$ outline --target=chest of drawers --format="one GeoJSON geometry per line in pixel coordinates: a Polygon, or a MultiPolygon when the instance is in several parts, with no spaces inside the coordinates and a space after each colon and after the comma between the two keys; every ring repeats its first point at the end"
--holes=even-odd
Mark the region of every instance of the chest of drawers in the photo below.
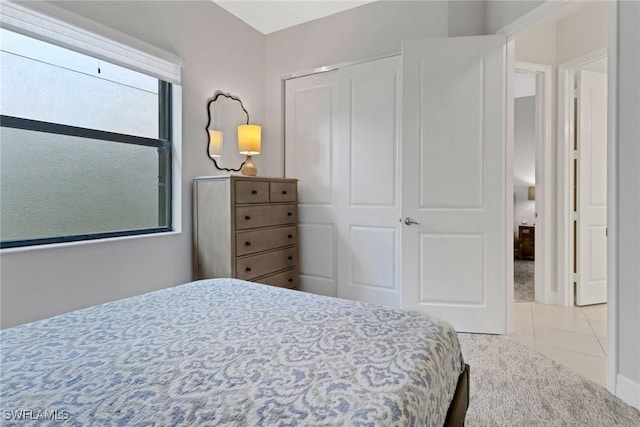
{"type": "Polygon", "coordinates": [[[519,228],[520,254],[520,259],[531,260],[535,260],[535,227],[531,226],[524,226],[520,225],[519,228]]]}
{"type": "Polygon", "coordinates": [[[287,288],[298,289],[298,280],[297,180],[289,179],[241,177],[233,176],[195,177],[193,188],[193,243],[193,263],[194,279],[230,277],[287,288]]]}

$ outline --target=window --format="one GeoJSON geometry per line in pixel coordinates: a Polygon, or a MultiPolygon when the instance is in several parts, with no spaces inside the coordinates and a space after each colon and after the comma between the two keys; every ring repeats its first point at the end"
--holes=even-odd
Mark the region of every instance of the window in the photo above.
{"type": "Polygon", "coordinates": [[[74,51],[2,29],[0,35],[0,94],[0,247],[4,248],[168,231],[172,229],[171,204],[172,160],[172,84],[154,77],[74,51]]]}

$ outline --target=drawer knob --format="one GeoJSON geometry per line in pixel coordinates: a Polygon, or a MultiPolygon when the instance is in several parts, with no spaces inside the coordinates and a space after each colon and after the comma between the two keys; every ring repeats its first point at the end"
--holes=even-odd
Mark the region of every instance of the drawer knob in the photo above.
{"type": "Polygon", "coordinates": [[[288,260],[293,260],[293,256],[288,256],[288,260]]]}
{"type": "Polygon", "coordinates": [[[291,239],[293,238],[293,235],[292,234],[288,234],[288,238],[291,239]]]}
{"type": "Polygon", "coordinates": [[[251,242],[250,241],[246,241],[245,244],[245,246],[251,246],[251,242]]]}
{"type": "Polygon", "coordinates": [[[283,190],[282,193],[284,195],[288,194],[287,193],[287,190],[283,190]]]}
{"type": "Polygon", "coordinates": [[[289,282],[293,282],[293,278],[289,278],[288,281],[289,282]]]}
{"type": "Polygon", "coordinates": [[[251,218],[251,216],[247,216],[249,215],[245,216],[245,220],[250,220],[251,218]]]}
{"type": "Polygon", "coordinates": [[[292,216],[292,212],[288,212],[287,215],[288,216],[292,216]]]}
{"type": "Polygon", "coordinates": [[[251,193],[252,194],[254,195],[258,193],[258,191],[256,190],[252,190],[251,193]]]}
{"type": "Polygon", "coordinates": [[[246,266],[245,271],[248,272],[252,271],[252,268],[251,267],[247,267],[246,266]]]}

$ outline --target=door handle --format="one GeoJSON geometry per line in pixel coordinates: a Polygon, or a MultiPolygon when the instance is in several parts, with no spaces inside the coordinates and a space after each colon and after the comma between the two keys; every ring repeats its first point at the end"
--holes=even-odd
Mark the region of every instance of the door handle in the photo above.
{"type": "Polygon", "coordinates": [[[410,217],[406,217],[404,221],[405,224],[407,225],[411,225],[415,224],[416,225],[420,225],[420,223],[415,221],[410,217]]]}

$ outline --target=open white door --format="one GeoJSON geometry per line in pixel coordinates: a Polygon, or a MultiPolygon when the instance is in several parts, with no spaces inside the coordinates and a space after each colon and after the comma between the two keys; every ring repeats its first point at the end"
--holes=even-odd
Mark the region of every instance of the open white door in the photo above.
{"type": "Polygon", "coordinates": [[[607,76],[603,73],[581,70],[579,75],[578,116],[578,224],[579,231],[577,261],[578,270],[576,300],[577,305],[586,305],[606,302],[607,290],[607,254],[606,250],[607,202],[607,76]]]}
{"type": "Polygon", "coordinates": [[[459,331],[486,333],[506,333],[506,267],[505,134],[506,46],[503,36],[469,37],[407,41],[402,44],[402,117],[402,202],[403,220],[402,245],[403,307],[422,312],[448,320],[459,331]]]}

